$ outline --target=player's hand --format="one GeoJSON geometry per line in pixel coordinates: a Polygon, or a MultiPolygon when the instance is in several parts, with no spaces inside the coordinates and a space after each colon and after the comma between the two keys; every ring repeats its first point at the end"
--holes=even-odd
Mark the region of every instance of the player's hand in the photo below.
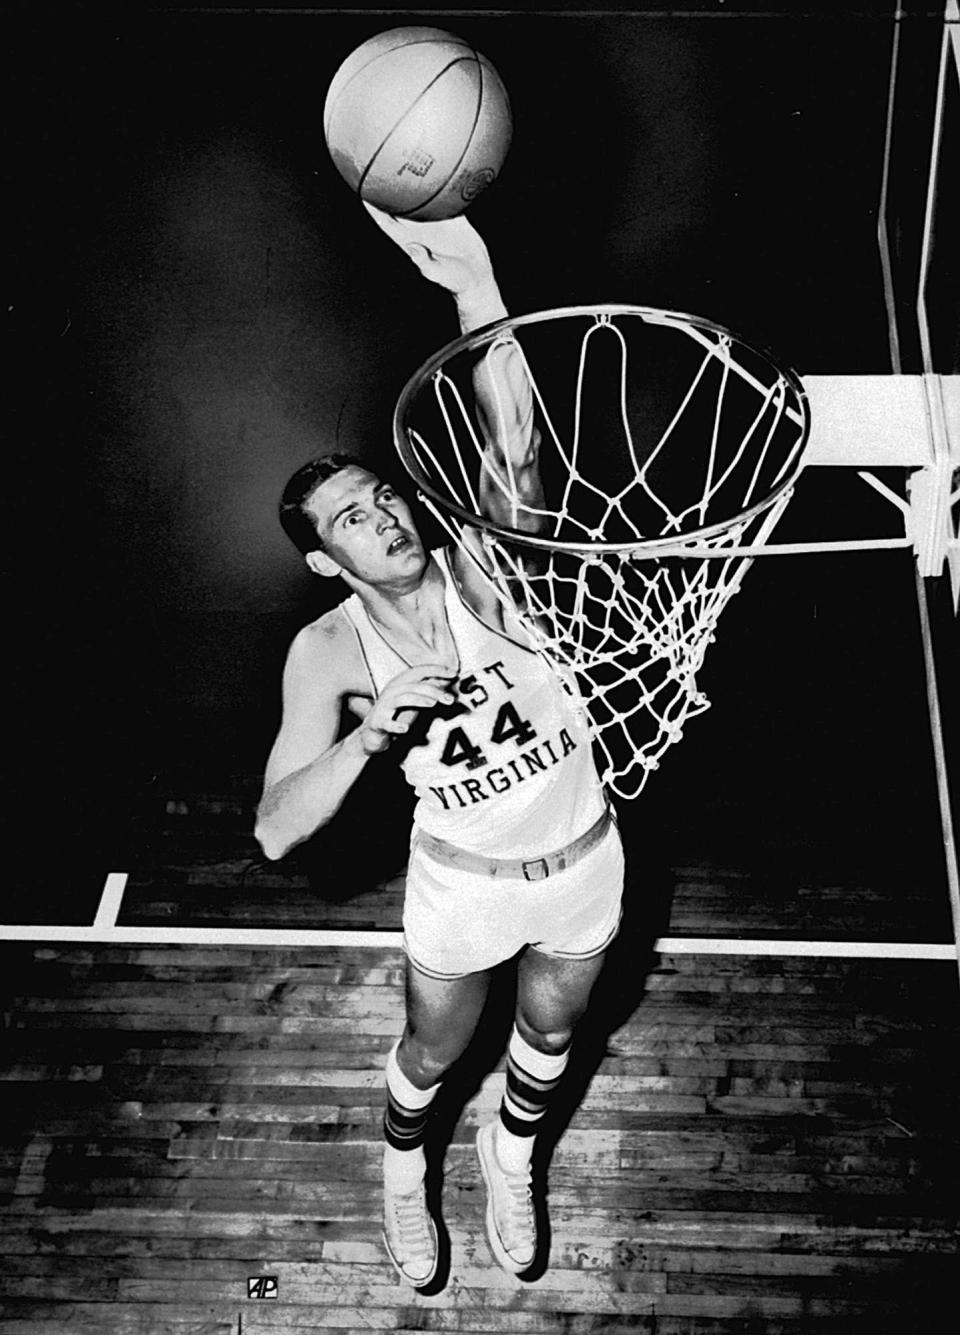
{"type": "Polygon", "coordinates": [[[492,264],[485,243],[471,223],[463,215],[443,220],[419,222],[394,217],[365,203],[364,207],[373,220],[390,239],[403,250],[427,279],[447,289],[459,298],[478,292],[495,282],[492,264]]]}
{"type": "Polygon", "coordinates": [[[419,711],[453,703],[456,697],[449,688],[456,671],[447,664],[423,664],[404,670],[388,683],[364,719],[358,731],[361,744],[368,755],[384,751],[396,736],[406,734],[419,711]]]}

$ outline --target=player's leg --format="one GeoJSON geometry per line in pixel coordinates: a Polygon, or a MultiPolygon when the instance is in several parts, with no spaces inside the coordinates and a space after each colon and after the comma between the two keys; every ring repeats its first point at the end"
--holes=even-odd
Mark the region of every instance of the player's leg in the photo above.
{"type": "Polygon", "coordinates": [[[402,1038],[389,1054],[386,1071],[387,1105],[384,1121],[385,1244],[400,1274],[416,1287],[423,1287],[433,1279],[437,1263],[437,1230],[427,1210],[424,1187],[426,1168],[425,1143],[432,1104],[445,1074],[466,1049],[474,1033],[487,996],[490,971],[483,971],[452,979],[431,977],[408,961],[407,980],[407,1020],[402,1038]]]}
{"type": "Polygon", "coordinates": [[[537,1251],[536,1220],[531,1191],[531,1160],[535,1137],[566,1067],[574,1031],[587,1008],[591,992],[603,966],[605,952],[618,930],[624,870],[623,852],[616,829],[611,829],[601,845],[562,876],[541,882],[545,898],[538,906],[543,936],[521,956],[515,1022],[508,1045],[506,1086],[498,1117],[479,1132],[477,1144],[488,1197],[486,1223],[492,1249],[502,1267],[517,1274],[528,1268],[537,1251]]]}
{"type": "Polygon", "coordinates": [[[438,978],[425,973],[412,962],[408,962],[406,994],[406,1025],[398,1049],[399,1062],[409,1079],[420,1088],[426,1088],[438,1082],[462,1054],[473,1036],[486,1000],[492,970],[482,970],[453,978],[438,978]]]}
{"type": "Polygon", "coordinates": [[[555,956],[532,947],[521,958],[518,970],[518,989],[515,1029],[526,1048],[545,1056],[560,1058],[568,1052],[576,1026],[587,1010],[591,993],[602,969],[605,957],[605,948],[585,958],[568,958],[555,956]]]}
{"type": "Polygon", "coordinates": [[[559,959],[530,948],[520,960],[516,1016],[507,1051],[506,1086],[498,1117],[480,1130],[477,1145],[488,1194],[487,1231],[495,1254],[502,1267],[519,1274],[533,1263],[537,1245],[536,1221],[531,1189],[531,1160],[535,1137],[567,1065],[575,1026],[586,1010],[591,990],[603,965],[603,953],[584,960],[559,959]]]}
{"type": "Polygon", "coordinates": [[[472,1038],[484,1006],[489,985],[490,971],[482,971],[451,979],[430,976],[408,960],[406,994],[406,1022],[403,1034],[389,1055],[386,1069],[387,1105],[385,1116],[385,1170],[394,1182],[412,1185],[421,1182],[426,1168],[424,1147],[430,1110],[445,1074],[463,1053],[472,1038]]]}
{"type": "Polygon", "coordinates": [[[557,958],[530,948],[520,962],[515,1022],[508,1046],[506,1087],[497,1125],[497,1147],[500,1158],[508,1166],[519,1169],[529,1164],[534,1138],[548,1110],[553,1093],[567,1066],[575,1028],[587,1009],[592,990],[604,964],[605,950],[583,959],[557,958]]]}

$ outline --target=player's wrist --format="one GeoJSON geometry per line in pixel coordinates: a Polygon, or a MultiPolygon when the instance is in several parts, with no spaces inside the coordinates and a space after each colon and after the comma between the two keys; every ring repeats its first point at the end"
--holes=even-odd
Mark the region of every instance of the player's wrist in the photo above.
{"type": "Polygon", "coordinates": [[[508,313],[495,279],[491,275],[454,294],[461,328],[466,332],[506,317],[508,313]]]}
{"type": "Polygon", "coordinates": [[[358,762],[364,763],[377,749],[382,749],[376,745],[376,739],[382,736],[375,730],[370,728],[369,723],[365,721],[343,740],[343,745],[347,755],[358,762]]]}
{"type": "Polygon", "coordinates": [[[349,740],[355,740],[356,748],[360,756],[364,761],[372,755],[376,754],[385,749],[388,742],[388,735],[366,721],[351,735],[349,740]]]}

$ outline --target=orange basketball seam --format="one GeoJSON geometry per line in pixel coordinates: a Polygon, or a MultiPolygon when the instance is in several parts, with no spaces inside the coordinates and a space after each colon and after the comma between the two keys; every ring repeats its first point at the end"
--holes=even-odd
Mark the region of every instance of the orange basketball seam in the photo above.
{"type": "MultiPolygon", "coordinates": [[[[372,155],[362,173],[357,186],[357,194],[361,199],[363,186],[370,171],[377,159],[391,139],[416,107],[438,81],[454,66],[471,57],[480,66],[478,54],[469,47],[470,57],[457,57],[441,69],[420,92],[404,113],[400,116],[372,155]]],[[[457,167],[454,167],[441,185],[428,200],[420,201],[415,208],[392,216],[402,217],[419,210],[445,188],[457,167]]],[[[470,143],[481,103],[479,97],[474,115],[474,124],[463,151],[458,159],[457,166],[463,159],[464,154],[470,143]]],[[[483,88],[481,68],[480,91],[483,88]]]]}

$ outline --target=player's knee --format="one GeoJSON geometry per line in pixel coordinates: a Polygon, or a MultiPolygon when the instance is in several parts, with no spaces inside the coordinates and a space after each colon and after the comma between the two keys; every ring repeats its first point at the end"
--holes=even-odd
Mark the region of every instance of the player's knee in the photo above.
{"type": "Polygon", "coordinates": [[[555,1019],[549,1024],[532,1019],[521,1010],[516,1015],[516,1025],[521,1037],[534,1049],[547,1055],[560,1055],[571,1045],[577,1016],[566,1016],[561,1020],[555,1019]]]}
{"type": "Polygon", "coordinates": [[[460,1051],[449,1044],[432,1043],[417,1035],[408,1033],[404,1038],[397,1056],[401,1068],[410,1080],[420,1088],[426,1089],[439,1082],[446,1074],[460,1056],[460,1051]]]}

